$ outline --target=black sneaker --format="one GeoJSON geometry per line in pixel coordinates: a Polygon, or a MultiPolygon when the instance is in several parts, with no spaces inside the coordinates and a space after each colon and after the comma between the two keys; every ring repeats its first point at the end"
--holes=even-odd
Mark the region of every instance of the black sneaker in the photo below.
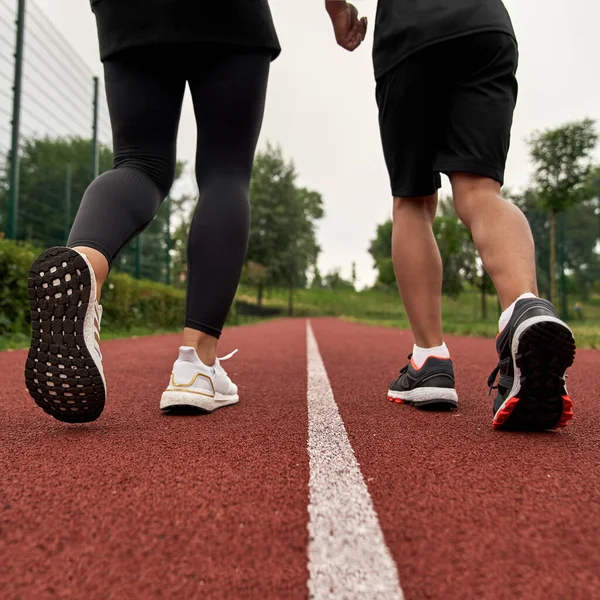
{"type": "Polygon", "coordinates": [[[566,389],[566,370],[573,364],[575,355],[575,342],[572,332],[565,323],[560,320],[552,303],[542,299],[530,298],[517,301],[512,317],[507,325],[497,337],[496,346],[499,357],[499,364],[489,377],[490,395],[493,389],[498,390],[493,409],[493,428],[498,429],[540,431],[565,427],[573,416],[573,403],[566,389]],[[498,386],[493,386],[499,372],[498,386]]]}
{"type": "MultiPolygon", "coordinates": [[[[388,392],[388,400],[398,403],[405,403],[419,408],[438,409],[446,409],[458,407],[458,397],[455,389],[454,372],[452,360],[429,357],[421,368],[417,369],[412,361],[401,370],[398,378],[391,385],[388,392]]],[[[408,358],[412,360],[412,353],[408,358]]]]}

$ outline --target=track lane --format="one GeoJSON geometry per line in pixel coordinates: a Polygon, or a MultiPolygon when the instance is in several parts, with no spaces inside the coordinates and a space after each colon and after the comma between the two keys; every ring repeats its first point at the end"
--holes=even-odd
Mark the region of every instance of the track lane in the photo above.
{"type": "Polygon", "coordinates": [[[241,403],[206,416],[167,417],[159,412],[158,403],[177,350],[179,335],[105,342],[103,346],[110,401],[100,420],[88,425],[65,425],[45,415],[25,393],[22,372],[26,352],[0,352],[2,387],[0,391],[0,566],[1,597],[9,599],[82,598],[96,599],[169,598],[306,598],[306,568],[308,481],[306,386],[306,337],[304,321],[281,321],[227,331],[223,341],[222,354],[238,346],[241,352],[224,365],[241,387],[241,403]]]}
{"type": "Polygon", "coordinates": [[[600,436],[598,431],[600,393],[596,384],[600,353],[580,350],[568,384],[575,400],[576,418],[564,432],[540,434],[494,432],[491,428],[491,399],[487,397],[486,380],[497,359],[492,341],[475,338],[447,338],[455,362],[461,408],[457,413],[428,413],[385,401],[387,387],[405,361],[413,343],[409,333],[318,318],[312,324],[340,412],[370,491],[388,545],[397,564],[406,599],[497,599],[519,598],[552,600],[596,598],[600,584],[600,436]]]}

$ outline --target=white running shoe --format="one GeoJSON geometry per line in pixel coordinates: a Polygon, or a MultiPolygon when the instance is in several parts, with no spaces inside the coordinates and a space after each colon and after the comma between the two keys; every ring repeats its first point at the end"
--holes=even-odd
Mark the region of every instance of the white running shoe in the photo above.
{"type": "Polygon", "coordinates": [[[37,404],[46,412],[59,420],[72,423],[90,422],[98,418],[104,409],[106,394],[106,387],[99,344],[99,335],[102,310],[96,300],[96,282],[92,267],[84,255],[70,248],[58,247],[47,250],[37,257],[30,270],[28,281],[28,291],[32,328],[31,345],[25,367],[25,378],[28,391],[37,404]]]}
{"type": "Polygon", "coordinates": [[[193,347],[183,346],[179,350],[179,356],[173,367],[168,387],[162,395],[160,406],[160,410],[167,410],[186,407],[194,407],[209,412],[219,408],[237,403],[239,399],[237,386],[233,383],[220,363],[232,357],[237,350],[222,358],[217,358],[214,367],[206,366],[199,358],[193,347]]]}

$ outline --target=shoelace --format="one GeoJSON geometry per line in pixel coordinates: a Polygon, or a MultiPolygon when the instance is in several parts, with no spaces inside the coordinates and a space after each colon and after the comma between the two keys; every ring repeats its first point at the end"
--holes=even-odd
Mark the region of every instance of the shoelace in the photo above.
{"type": "Polygon", "coordinates": [[[221,358],[217,358],[215,362],[215,368],[220,370],[220,371],[226,375],[227,375],[227,373],[220,363],[227,360],[231,359],[238,351],[238,349],[235,349],[235,350],[225,356],[221,358]]]}
{"type": "Polygon", "coordinates": [[[408,357],[409,363],[403,367],[400,371],[400,376],[401,376],[408,372],[408,371],[413,354],[412,353],[408,355],[408,357]]]}
{"type": "Polygon", "coordinates": [[[501,370],[504,365],[506,365],[512,361],[512,358],[505,358],[499,362],[490,375],[487,382],[489,390],[488,396],[491,396],[493,390],[497,390],[501,386],[510,388],[513,384],[514,378],[509,376],[505,376],[501,374],[497,385],[494,385],[497,377],[501,370]]]}

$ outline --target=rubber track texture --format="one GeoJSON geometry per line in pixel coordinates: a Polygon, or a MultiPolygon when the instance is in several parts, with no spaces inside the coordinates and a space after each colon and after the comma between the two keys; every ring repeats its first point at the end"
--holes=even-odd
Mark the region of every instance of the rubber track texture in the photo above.
{"type": "Polygon", "coordinates": [[[521,337],[516,355],[516,362],[521,372],[521,388],[517,397],[510,399],[494,419],[493,426],[498,429],[522,431],[540,431],[565,427],[573,417],[573,402],[566,392],[563,375],[574,362],[575,354],[575,341],[570,331],[565,327],[553,322],[540,322],[526,329],[521,337]]]}
{"type": "Polygon", "coordinates": [[[282,321],[225,330],[219,351],[241,350],[226,366],[242,393],[240,403],[208,415],[170,416],[161,413],[158,406],[181,341],[180,334],[103,342],[104,366],[111,397],[100,420],[88,424],[70,425],[47,418],[32,402],[23,385],[22,370],[27,351],[0,352],[0,473],[0,598],[8,600],[188,600],[305,599],[307,595],[308,481],[306,378],[306,329],[304,321],[282,321]]]}
{"type": "Polygon", "coordinates": [[[78,253],[67,248],[51,248],[40,255],[34,262],[29,273],[28,286],[32,331],[31,345],[25,367],[25,378],[27,389],[38,406],[58,420],[73,423],[89,422],[98,418],[103,410],[105,402],[105,389],[100,372],[89,352],[84,339],[84,320],[90,304],[91,274],[86,262],[78,253]]]}
{"type": "Polygon", "coordinates": [[[488,397],[487,379],[497,360],[493,339],[444,337],[454,358],[459,408],[449,413],[429,413],[386,401],[385,390],[414,344],[410,332],[349,323],[328,319],[311,321],[339,409],[374,503],[385,538],[398,567],[401,585],[407,600],[509,600],[588,600],[599,597],[600,583],[600,467],[597,456],[600,445],[600,389],[597,383],[600,352],[580,349],[567,384],[576,404],[577,416],[566,429],[554,432],[532,433],[497,432],[490,425],[492,398],[488,397]]]}

